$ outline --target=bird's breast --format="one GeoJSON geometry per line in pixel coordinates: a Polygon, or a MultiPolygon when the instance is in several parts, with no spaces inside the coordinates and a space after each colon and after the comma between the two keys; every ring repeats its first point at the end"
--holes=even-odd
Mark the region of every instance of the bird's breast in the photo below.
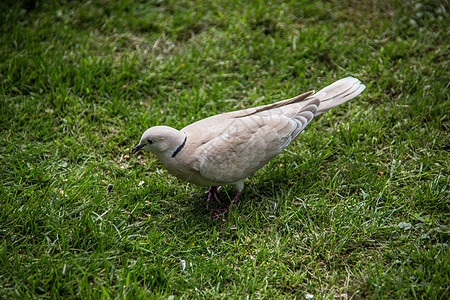
{"type": "Polygon", "coordinates": [[[205,178],[196,170],[194,162],[180,152],[181,153],[174,158],[165,159],[161,159],[161,161],[167,170],[174,176],[182,180],[201,186],[212,186],[218,184],[210,181],[205,178]]]}

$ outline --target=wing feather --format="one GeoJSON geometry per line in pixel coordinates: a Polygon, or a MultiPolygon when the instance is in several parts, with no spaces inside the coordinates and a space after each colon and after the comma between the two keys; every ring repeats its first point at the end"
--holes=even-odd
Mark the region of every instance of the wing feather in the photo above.
{"type": "Polygon", "coordinates": [[[199,157],[198,170],[202,176],[212,181],[226,184],[236,182],[245,178],[261,168],[277,155],[292,142],[313,118],[319,103],[316,98],[306,103],[298,103],[260,112],[242,117],[233,118],[224,132],[196,149],[195,157],[199,157]]]}

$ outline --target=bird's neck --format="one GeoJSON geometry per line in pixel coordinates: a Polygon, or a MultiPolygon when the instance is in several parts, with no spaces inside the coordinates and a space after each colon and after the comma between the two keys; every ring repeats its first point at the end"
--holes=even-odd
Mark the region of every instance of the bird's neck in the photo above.
{"type": "Polygon", "coordinates": [[[173,139],[173,141],[167,149],[167,150],[159,153],[155,153],[158,157],[161,162],[170,173],[175,176],[181,179],[186,180],[191,177],[191,170],[186,168],[186,166],[183,160],[184,159],[183,155],[188,138],[185,133],[180,133],[180,135],[177,134],[176,143],[173,139]],[[182,157],[181,160],[178,158],[182,157]]]}
{"type": "Polygon", "coordinates": [[[176,157],[183,149],[187,141],[187,137],[185,133],[179,131],[175,132],[171,135],[170,139],[166,141],[166,146],[164,150],[163,148],[163,151],[154,152],[163,163],[168,161],[176,157]]]}

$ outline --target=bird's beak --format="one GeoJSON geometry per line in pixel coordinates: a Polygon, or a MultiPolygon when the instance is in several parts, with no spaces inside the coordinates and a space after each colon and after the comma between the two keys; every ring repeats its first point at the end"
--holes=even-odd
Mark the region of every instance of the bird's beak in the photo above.
{"type": "Polygon", "coordinates": [[[139,144],[135,146],[131,151],[132,155],[133,154],[140,150],[143,146],[144,145],[139,144]]]}

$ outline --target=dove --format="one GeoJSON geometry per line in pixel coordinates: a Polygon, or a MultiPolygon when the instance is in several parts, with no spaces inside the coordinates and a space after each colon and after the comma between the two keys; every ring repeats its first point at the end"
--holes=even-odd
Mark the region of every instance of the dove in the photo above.
{"type": "Polygon", "coordinates": [[[243,192],[245,180],[279,154],[296,138],[315,117],[357,96],[366,88],[357,78],[347,77],[335,82],[316,93],[310,91],[293,98],[266,105],[224,113],[206,118],[191,124],[179,130],[168,126],[155,126],[148,129],[142,134],[139,144],[134,147],[131,152],[135,153],[140,150],[152,152],[172,175],[196,185],[210,187],[207,193],[207,209],[212,200],[220,202],[218,195],[221,185],[234,185],[236,189],[230,204],[227,208],[216,210],[225,213],[234,205],[243,192]]]}

